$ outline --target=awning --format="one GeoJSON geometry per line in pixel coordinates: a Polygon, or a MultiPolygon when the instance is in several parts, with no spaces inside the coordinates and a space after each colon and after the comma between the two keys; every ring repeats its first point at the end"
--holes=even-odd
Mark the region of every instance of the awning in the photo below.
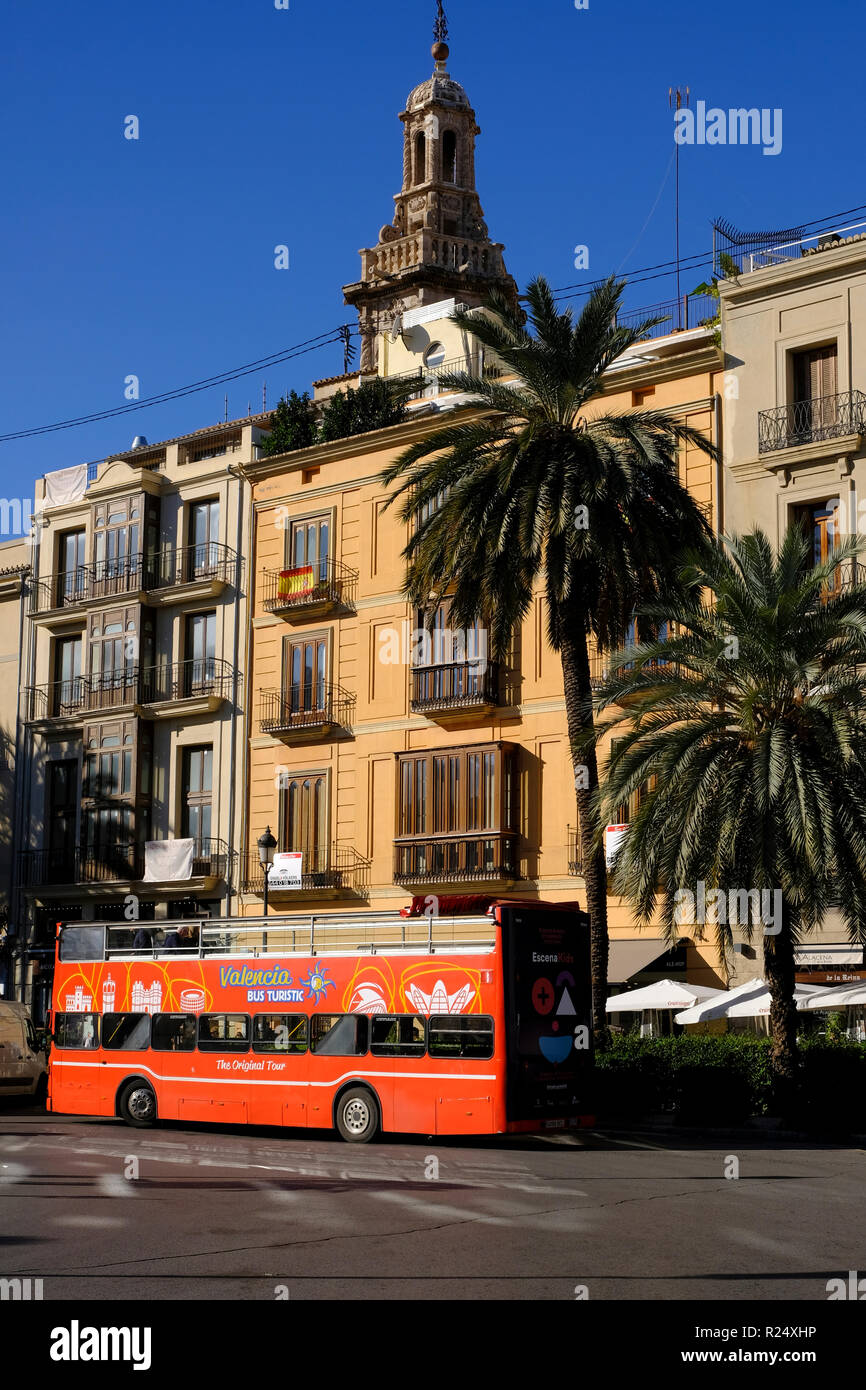
{"type": "Polygon", "coordinates": [[[848,943],[819,946],[801,946],[795,950],[795,965],[799,968],[809,967],[815,969],[832,968],[845,965],[864,966],[864,954],[863,947],[852,946],[848,943]]]}
{"type": "Polygon", "coordinates": [[[654,961],[668,952],[669,947],[666,941],[661,938],[647,936],[635,939],[611,939],[609,943],[608,983],[625,982],[646,968],[654,961]]]}

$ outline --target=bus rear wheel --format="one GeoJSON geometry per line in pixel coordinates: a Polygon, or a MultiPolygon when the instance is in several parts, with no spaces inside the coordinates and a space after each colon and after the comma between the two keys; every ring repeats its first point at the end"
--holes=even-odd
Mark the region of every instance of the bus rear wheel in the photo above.
{"type": "Polygon", "coordinates": [[[336,1128],[343,1140],[352,1143],[368,1143],[378,1133],[380,1125],[378,1105],[372,1093],[363,1086],[349,1088],[340,1098],[336,1107],[336,1128]]]}
{"type": "Polygon", "coordinates": [[[157,1115],[156,1098],[152,1089],[146,1082],[132,1081],[122,1091],[119,1104],[120,1115],[128,1125],[135,1127],[151,1127],[155,1123],[157,1115]]]}

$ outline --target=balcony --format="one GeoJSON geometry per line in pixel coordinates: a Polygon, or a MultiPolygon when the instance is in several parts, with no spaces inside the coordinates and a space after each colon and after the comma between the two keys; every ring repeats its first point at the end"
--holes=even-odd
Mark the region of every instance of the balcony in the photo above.
{"type": "Polygon", "coordinates": [[[492,833],[475,835],[448,835],[395,839],[394,883],[402,885],[469,884],[482,883],[498,887],[507,887],[523,876],[517,861],[515,833],[492,833]]]}
{"type": "MultiPolygon", "coordinates": [[[[359,897],[366,896],[369,879],[369,861],[361,858],[352,847],[329,845],[303,854],[299,881],[295,884],[269,884],[269,902],[284,903],[306,898],[359,897]]],[[[264,892],[264,871],[256,852],[248,856],[245,874],[241,882],[241,892],[261,896],[264,892]]]]}
{"type": "Polygon", "coordinates": [[[758,418],[759,454],[765,454],[797,447],[811,443],[831,440],[866,433],[866,394],[860,391],[851,391],[799,402],[759,412],[758,418]]]}
{"type": "Polygon", "coordinates": [[[224,702],[233,698],[236,673],[233,666],[226,660],[208,657],[203,659],[190,659],[170,665],[147,667],[140,673],[139,704],[149,707],[144,713],[156,718],[165,717],[169,718],[215,712],[224,702]]]}
{"type": "Polygon", "coordinates": [[[583,865],[581,848],[578,829],[569,825],[567,829],[568,851],[568,873],[572,876],[583,877],[583,865]]]}
{"type": "Polygon", "coordinates": [[[29,605],[31,616],[52,621],[62,621],[69,611],[89,604],[122,597],[144,600],[146,593],[156,605],[176,602],[182,599],[217,596],[229,586],[240,586],[244,562],[232,548],[209,542],[164,551],[153,555],[138,554],[121,560],[105,561],[54,573],[33,583],[29,605]]]}
{"type": "Polygon", "coordinates": [[[325,738],[340,730],[349,732],[355,697],[336,685],[323,682],[316,685],[295,687],[286,693],[271,690],[261,691],[259,714],[261,733],[270,734],[286,743],[325,738]]]}
{"type": "Polygon", "coordinates": [[[267,612],[294,620],[326,615],[339,610],[351,609],[355,599],[358,572],[333,559],[325,558],[308,565],[276,571],[265,570],[263,574],[262,607],[267,612]]]}
{"type": "Polygon", "coordinates": [[[163,605],[194,598],[217,597],[228,587],[240,588],[243,575],[243,559],[230,547],[214,542],[208,542],[164,551],[149,560],[146,573],[146,585],[151,603],[163,605]]]}
{"type": "MultiPolygon", "coordinates": [[[[91,887],[122,883],[142,883],[145,870],[145,857],[143,845],[129,842],[119,842],[96,848],[73,847],[69,849],[24,851],[19,856],[20,883],[23,888],[33,890],[67,890],[73,886],[91,887]]],[[[161,884],[148,881],[147,892],[208,891],[228,875],[231,861],[234,857],[223,840],[214,838],[197,840],[194,847],[191,875],[188,879],[167,881],[161,884]]]]}
{"type": "Polygon", "coordinates": [[[130,665],[119,670],[92,676],[84,675],[25,689],[26,719],[30,722],[61,720],[75,720],[79,722],[87,715],[109,710],[133,709],[140,699],[141,679],[138,666],[130,665]]]}
{"type": "Polygon", "coordinates": [[[469,717],[482,718],[491,713],[499,704],[500,673],[498,663],[468,662],[412,668],[411,676],[412,684],[410,707],[412,713],[422,714],[439,723],[446,724],[469,717]]]}

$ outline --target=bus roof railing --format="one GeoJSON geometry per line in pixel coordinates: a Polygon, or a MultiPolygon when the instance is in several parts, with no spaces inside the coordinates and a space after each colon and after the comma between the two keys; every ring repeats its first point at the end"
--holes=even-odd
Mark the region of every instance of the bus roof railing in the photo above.
{"type": "Polygon", "coordinates": [[[188,958],[199,959],[217,956],[271,957],[288,954],[314,955],[329,952],[376,954],[389,951],[424,950],[434,955],[438,948],[489,948],[494,944],[496,928],[493,917],[444,915],[405,917],[396,912],[375,911],[225,918],[206,918],[105,924],[105,958],[126,957],[145,959],[188,958]],[[198,928],[196,944],[165,946],[165,938],[183,928],[198,928]],[[148,933],[150,944],[133,946],[134,937],[141,932],[148,933]]]}

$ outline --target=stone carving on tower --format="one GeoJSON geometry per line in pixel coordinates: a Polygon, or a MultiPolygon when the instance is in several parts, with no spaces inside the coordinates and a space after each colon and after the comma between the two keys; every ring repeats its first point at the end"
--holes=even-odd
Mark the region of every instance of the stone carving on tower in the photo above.
{"type": "Polygon", "coordinates": [[[381,228],[376,246],[360,250],[362,265],[360,281],[344,286],[345,302],[357,308],[362,345],[360,367],[361,376],[376,373],[376,335],[390,327],[397,313],[452,298],[472,308],[482,303],[495,285],[516,305],[518,289],[505,267],[502,244],[491,241],[475,183],[475,139],[481,132],[464,88],[448,74],[447,21],[439,0],[432,52],[435,64],[432,76],[412,90],[400,118],[404,127],[403,178],[392,221],[381,228]]]}

